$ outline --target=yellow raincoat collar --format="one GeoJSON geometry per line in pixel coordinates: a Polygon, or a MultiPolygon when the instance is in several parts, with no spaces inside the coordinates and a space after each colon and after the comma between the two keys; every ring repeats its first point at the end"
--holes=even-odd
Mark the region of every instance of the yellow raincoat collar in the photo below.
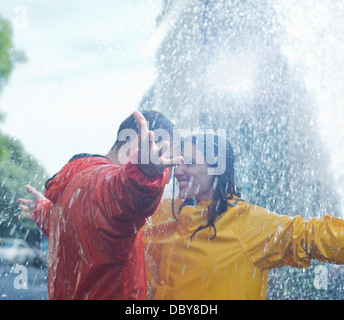
{"type": "MultiPolygon", "coordinates": [[[[194,205],[185,205],[181,210],[177,218],[179,222],[178,224],[177,231],[181,234],[179,235],[191,234],[196,231],[197,228],[208,221],[208,208],[214,201],[210,201],[202,200],[194,205]]],[[[231,196],[229,193],[228,198],[232,198],[227,202],[232,205],[236,200],[240,199],[236,196],[231,196]]],[[[180,207],[183,202],[181,199],[176,199],[175,206],[178,211],[180,207]]]]}

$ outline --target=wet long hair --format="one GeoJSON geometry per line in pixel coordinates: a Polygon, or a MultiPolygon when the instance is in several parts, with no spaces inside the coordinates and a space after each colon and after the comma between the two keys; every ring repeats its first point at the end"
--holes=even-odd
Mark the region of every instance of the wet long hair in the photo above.
{"type": "MultiPolygon", "coordinates": [[[[216,229],[215,222],[223,213],[227,211],[228,206],[234,207],[238,201],[242,201],[240,198],[241,194],[239,189],[235,183],[234,163],[235,159],[233,149],[230,143],[225,139],[217,135],[209,134],[202,134],[189,137],[187,137],[192,139],[192,144],[196,146],[203,154],[206,160],[206,152],[211,148],[213,154],[215,158],[219,158],[219,147],[226,145],[226,163],[224,172],[219,175],[214,175],[213,186],[214,193],[212,202],[208,208],[208,221],[205,223],[199,226],[191,236],[190,241],[194,237],[196,233],[205,228],[209,228],[214,230],[214,235],[209,239],[214,239],[216,236],[216,229]],[[235,195],[239,198],[232,204],[228,204],[228,200],[233,199],[235,195]],[[213,145],[206,145],[211,141],[213,145]],[[196,143],[202,140],[203,140],[203,143],[196,143]]],[[[188,198],[182,203],[178,211],[178,215],[184,206],[189,205],[194,205],[198,202],[193,198],[188,198]]],[[[174,212],[175,177],[173,175],[173,187],[172,212],[175,219],[178,220],[174,212]]],[[[219,166],[218,162],[214,164],[208,164],[208,168],[219,166]]],[[[182,149],[184,144],[182,140],[182,149]]]]}

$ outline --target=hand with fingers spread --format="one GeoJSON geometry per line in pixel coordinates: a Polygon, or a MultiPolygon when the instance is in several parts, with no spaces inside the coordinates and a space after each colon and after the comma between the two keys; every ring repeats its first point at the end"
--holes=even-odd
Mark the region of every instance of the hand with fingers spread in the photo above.
{"type": "Polygon", "coordinates": [[[46,199],[43,194],[30,185],[26,185],[25,187],[28,192],[34,197],[34,201],[32,200],[25,199],[21,198],[19,198],[18,197],[17,202],[21,204],[19,204],[19,208],[21,209],[25,216],[30,217],[32,217],[32,212],[33,208],[38,201],[46,199]]]}
{"type": "Polygon", "coordinates": [[[165,157],[166,152],[170,149],[170,142],[166,141],[162,142],[160,146],[155,143],[154,132],[148,129],[147,122],[143,115],[140,112],[136,111],[133,114],[136,120],[138,126],[139,146],[138,162],[141,171],[149,176],[155,176],[160,174],[167,168],[182,163],[184,159],[181,155],[171,159],[165,157]]]}

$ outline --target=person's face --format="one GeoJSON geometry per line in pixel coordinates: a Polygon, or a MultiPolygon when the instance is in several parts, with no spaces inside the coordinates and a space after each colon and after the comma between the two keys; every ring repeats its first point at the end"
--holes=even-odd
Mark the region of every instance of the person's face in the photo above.
{"type": "Polygon", "coordinates": [[[192,156],[191,158],[185,155],[184,151],[184,163],[177,166],[175,172],[175,176],[178,182],[179,186],[179,198],[186,199],[192,197],[196,198],[198,201],[205,200],[212,200],[213,194],[213,176],[208,174],[208,167],[205,161],[203,154],[193,145],[192,156]]]}

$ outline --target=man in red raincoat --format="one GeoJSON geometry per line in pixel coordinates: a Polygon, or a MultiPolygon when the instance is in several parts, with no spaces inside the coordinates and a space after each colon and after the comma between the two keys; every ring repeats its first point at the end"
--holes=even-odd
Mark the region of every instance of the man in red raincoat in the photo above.
{"type": "Polygon", "coordinates": [[[183,158],[168,159],[161,155],[163,149],[168,147],[169,141],[163,142],[159,148],[155,143],[153,133],[147,128],[147,121],[154,125],[149,129],[160,128],[172,132],[173,124],[161,114],[154,111],[147,111],[144,116],[137,111],[123,122],[119,131],[125,129],[135,129],[138,133],[138,138],[125,141],[117,141],[106,156],[86,154],[75,155],[57,174],[47,181],[44,196],[32,187],[26,186],[27,190],[33,195],[35,200],[18,199],[22,211],[29,210],[32,218],[47,236],[49,241],[48,286],[48,299],[146,299],[146,289],[145,267],[141,234],[140,230],[146,218],[154,213],[161,199],[168,173],[168,168],[183,158]],[[129,161],[122,164],[123,154],[120,147],[128,146],[139,151],[130,155],[129,161]],[[142,158],[148,159],[151,157],[159,161],[141,161],[142,158]],[[139,146],[150,146],[145,149],[139,146]]]}

